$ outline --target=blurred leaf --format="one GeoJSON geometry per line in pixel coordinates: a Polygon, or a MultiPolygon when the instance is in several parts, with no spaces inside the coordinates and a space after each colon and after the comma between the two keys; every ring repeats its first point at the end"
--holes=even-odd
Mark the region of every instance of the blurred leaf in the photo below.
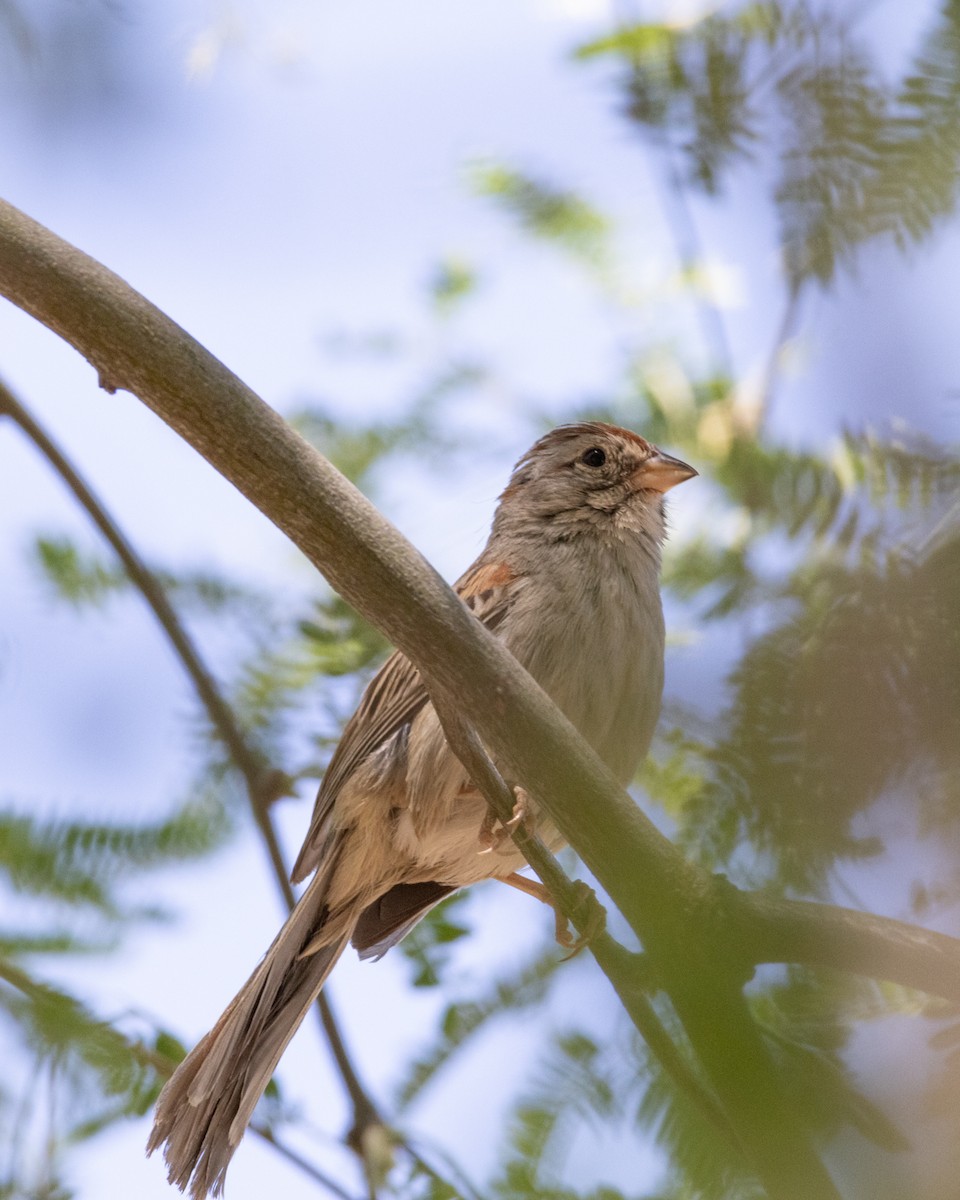
{"type": "Polygon", "coordinates": [[[113,949],[116,943],[115,939],[103,939],[95,941],[80,938],[68,932],[35,933],[0,931],[0,957],[13,959],[27,955],[43,954],[58,955],[101,954],[113,949]]]}
{"type": "Polygon", "coordinates": [[[697,756],[703,752],[700,742],[686,734],[682,728],[675,727],[658,736],[655,747],[641,766],[639,780],[644,792],[670,815],[678,815],[701,793],[709,767],[705,763],[697,770],[697,756]]]}
{"type": "MultiPolygon", "coordinates": [[[[746,654],[731,680],[736,690],[730,733],[712,757],[717,769],[714,785],[705,789],[703,811],[733,801],[756,844],[777,855],[785,882],[807,888],[834,856],[876,853],[880,848],[853,837],[849,826],[854,815],[892,789],[915,783],[932,770],[941,784],[960,767],[960,628],[956,620],[956,598],[960,593],[960,543],[959,539],[928,560],[914,565],[893,559],[880,568],[867,565],[848,573],[826,569],[803,582],[803,609],[757,641],[746,654]]],[[[951,788],[954,806],[960,799],[956,786],[951,788]]]]}
{"type": "Polygon", "coordinates": [[[167,819],[153,824],[127,825],[65,821],[44,821],[31,817],[0,814],[0,871],[6,874],[15,889],[69,905],[90,905],[113,917],[121,916],[113,892],[116,883],[144,870],[204,854],[223,842],[230,830],[230,822],[219,798],[211,794],[191,801],[167,819]]]}
{"type": "Polygon", "coordinates": [[[842,1064],[819,1048],[802,1044],[794,1039],[774,1036],[767,1030],[791,1098],[791,1106],[802,1113],[814,1128],[830,1135],[845,1124],[851,1125],[863,1136],[888,1152],[906,1152],[911,1148],[902,1131],[848,1079],[842,1064]]]}
{"type": "MultiPolygon", "coordinates": [[[[673,1187],[656,1195],[724,1200],[763,1200],[766,1194],[752,1178],[741,1158],[712,1125],[706,1122],[700,1109],[692,1103],[689,1093],[683,1089],[678,1089],[643,1042],[634,1038],[637,1067],[630,1092],[637,1124],[655,1136],[657,1142],[666,1152],[672,1165],[673,1187]]],[[[675,1029],[673,1038],[678,1045],[683,1045],[681,1030],[675,1029]]],[[[666,1014],[667,1026],[677,1024],[666,1014]]]]}
{"type": "Polygon", "coordinates": [[[551,1198],[555,1200],[581,1200],[622,1195],[616,1188],[606,1184],[581,1192],[566,1183],[566,1162],[577,1130],[585,1124],[599,1126],[605,1123],[615,1128],[625,1120],[625,1100],[631,1088],[624,1086],[628,1072],[632,1077],[636,1063],[626,1064],[621,1048],[602,1047],[584,1033],[571,1032],[555,1037],[528,1084],[525,1095],[512,1114],[506,1153],[492,1184],[492,1194],[505,1197],[551,1198]]]}
{"type": "MultiPolygon", "coordinates": [[[[437,466],[443,466],[458,446],[458,440],[445,431],[438,412],[445,401],[472,390],[485,379],[485,368],[470,360],[453,360],[433,369],[418,389],[401,416],[389,421],[352,423],[334,415],[318,404],[310,405],[288,416],[290,423],[344,474],[361,488],[370,486],[375,471],[399,455],[413,454],[437,466]]],[[[461,280],[462,287],[468,286],[466,280],[461,280]]]]}
{"type": "MultiPolygon", "coordinates": [[[[68,536],[50,536],[37,537],[34,548],[37,563],[60,597],[77,607],[101,607],[116,594],[131,591],[134,587],[125,570],[113,557],[84,553],[68,536]]],[[[256,617],[262,622],[270,617],[270,603],[266,595],[215,574],[199,571],[186,571],[176,574],[160,569],[151,569],[154,578],[179,608],[197,609],[215,614],[239,613],[256,617]]]]}
{"type": "Polygon", "coordinates": [[[611,54],[623,57],[638,65],[642,63],[652,67],[674,54],[680,34],[675,28],[665,24],[651,23],[636,23],[619,28],[613,33],[580,45],[575,51],[574,57],[584,61],[611,54]]]}
{"type": "Polygon", "coordinates": [[[901,248],[929,234],[941,220],[955,213],[960,183],[955,165],[960,155],[960,8],[955,0],[946,0],[900,90],[873,200],[878,222],[893,234],[901,248]]]}
{"type": "Polygon", "coordinates": [[[62,598],[76,605],[101,604],[111,595],[126,588],[128,581],[125,571],[118,565],[108,564],[106,560],[94,555],[83,555],[73,542],[64,537],[39,537],[36,542],[35,550],[39,564],[62,598]]]}
{"type": "Polygon", "coordinates": [[[866,200],[880,164],[885,133],[886,98],[863,54],[844,41],[835,61],[823,62],[814,57],[790,71],[779,80],[779,89],[790,115],[791,138],[783,154],[783,177],[776,194],[781,221],[786,270],[795,286],[810,277],[828,284],[840,266],[849,264],[858,245],[875,232],[865,220],[866,200]]]}
{"type": "MultiPolygon", "coordinates": [[[[276,631],[238,664],[227,696],[235,716],[265,762],[284,762],[289,756],[289,736],[299,710],[320,694],[323,681],[348,677],[352,684],[343,692],[350,708],[356,703],[364,676],[384,658],[389,647],[383,636],[336,594],[330,593],[315,600],[309,614],[276,631]]],[[[218,737],[208,729],[214,778],[230,768],[218,737]]],[[[330,740],[339,739],[341,721],[336,723],[330,740]]]]}
{"type": "Polygon", "coordinates": [[[333,594],[328,600],[315,602],[313,619],[301,621],[298,627],[314,663],[313,678],[318,674],[335,676],[355,673],[371,665],[384,656],[390,645],[381,633],[371,625],[339,596],[333,594]]]}
{"type": "Polygon", "coordinates": [[[903,1134],[883,1112],[860,1092],[850,1078],[841,1055],[849,1039],[851,1018],[873,1008],[876,1013],[893,1011],[881,1000],[881,991],[873,981],[838,972],[815,971],[789,966],[784,981],[770,985],[752,998],[752,1005],[773,1053],[794,1108],[812,1128],[825,1137],[832,1137],[845,1125],[850,1125],[888,1152],[903,1152],[910,1148],[903,1134]]]}
{"type": "Polygon", "coordinates": [[[517,973],[498,982],[483,996],[449,1004],[443,1011],[439,1024],[439,1035],[432,1045],[414,1060],[396,1093],[398,1106],[407,1107],[460,1049],[495,1018],[514,1013],[541,1002],[551,979],[561,961],[554,945],[548,951],[527,964],[517,973]]]}
{"type": "Polygon", "coordinates": [[[759,47],[768,51],[782,39],[797,40],[804,22],[812,19],[798,7],[789,17],[779,3],[746,4],[731,14],[711,14],[686,26],[644,23],[624,27],[612,35],[581,45],[576,56],[583,61],[611,55],[622,60],[627,68],[624,83],[627,116],[652,134],[659,145],[669,144],[682,153],[687,162],[689,178],[710,195],[720,191],[723,172],[749,153],[760,133],[748,71],[759,47]]]}
{"type": "Polygon", "coordinates": [[[704,619],[722,618],[735,611],[741,611],[762,597],[761,583],[750,568],[745,541],[735,546],[724,546],[701,538],[685,544],[664,559],[663,584],[681,598],[692,598],[707,592],[713,600],[700,611],[704,619]]]}
{"type": "Polygon", "coordinates": [[[81,1105],[97,1107],[109,1098],[122,1097],[122,1102],[109,1108],[113,1119],[130,1114],[140,1115],[155,1096],[161,1081],[147,1061],[142,1048],[134,1044],[110,1025],[95,1018],[83,1004],[65,992],[34,979],[26,972],[8,961],[0,960],[0,980],[8,986],[0,988],[0,1007],[23,1028],[28,1043],[40,1059],[53,1058],[70,1084],[75,1097],[74,1115],[81,1105]]]}
{"type": "Polygon", "coordinates": [[[399,949],[414,967],[412,982],[415,987],[435,987],[440,984],[449,956],[449,946],[471,932],[469,926],[455,919],[455,911],[465,906],[468,898],[466,890],[451,895],[429,912],[400,943],[399,949]]]}
{"type": "Polygon", "coordinates": [[[706,16],[687,25],[644,23],[626,26],[580,47],[576,56],[583,61],[609,58],[622,63],[626,114],[659,149],[682,155],[689,180],[709,195],[719,192],[732,167],[766,145],[765,159],[781,163],[773,197],[780,221],[785,267],[793,288],[809,280],[830,283],[840,268],[854,265],[859,248],[873,237],[892,236],[900,247],[920,241],[956,210],[960,180],[955,165],[960,155],[960,17],[955,0],[945,2],[899,87],[889,85],[873,65],[874,54],[868,38],[855,36],[853,20],[828,8],[760,1],[706,16]],[[768,87],[774,88],[781,112],[765,101],[768,87]]]}
{"type": "Polygon", "coordinates": [[[610,228],[608,220],[575,193],[562,190],[505,165],[487,164],[475,166],[472,173],[472,183],[476,192],[495,201],[529,233],[556,244],[572,255],[594,266],[602,266],[610,260],[610,228]]]}
{"type": "Polygon", "coordinates": [[[430,293],[436,310],[440,316],[447,316],[467,298],[475,292],[477,285],[477,276],[472,267],[459,259],[447,258],[441,262],[436,269],[430,282],[430,293]]]}

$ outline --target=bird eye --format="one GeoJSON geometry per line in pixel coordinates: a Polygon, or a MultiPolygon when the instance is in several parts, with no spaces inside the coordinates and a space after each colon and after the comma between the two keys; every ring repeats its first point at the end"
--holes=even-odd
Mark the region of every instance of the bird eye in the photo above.
{"type": "Polygon", "coordinates": [[[598,447],[591,447],[585,451],[581,457],[581,461],[586,465],[593,468],[598,468],[603,466],[606,461],[606,453],[598,447]]]}

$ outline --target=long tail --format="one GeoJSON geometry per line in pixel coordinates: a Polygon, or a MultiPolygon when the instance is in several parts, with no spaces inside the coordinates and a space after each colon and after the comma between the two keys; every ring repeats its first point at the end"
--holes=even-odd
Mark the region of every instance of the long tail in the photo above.
{"type": "Polygon", "coordinates": [[[169,1181],[183,1190],[190,1184],[193,1200],[200,1200],[211,1191],[217,1197],[222,1191],[226,1169],[275,1067],[350,938],[352,922],[329,943],[309,952],[324,924],[324,899],[327,881],[325,871],[315,877],[261,962],[210,1032],[197,1045],[166,1084],[158,1100],[155,1122],[147,1147],[148,1155],[163,1144],[169,1181]]]}

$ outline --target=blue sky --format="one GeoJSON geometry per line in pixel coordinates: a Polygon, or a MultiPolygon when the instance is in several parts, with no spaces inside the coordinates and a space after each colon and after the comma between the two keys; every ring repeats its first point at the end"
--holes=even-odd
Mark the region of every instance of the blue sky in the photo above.
{"type": "MultiPolygon", "coordinates": [[[[603,71],[570,65],[571,47],[607,26],[611,14],[600,0],[496,0],[472,6],[422,0],[400,4],[303,2],[102,6],[102,28],[85,48],[65,6],[50,0],[29,14],[40,32],[33,60],[14,56],[0,74],[0,157],[5,197],[112,268],[177,320],[282,412],[318,394],[351,413],[384,411],[402,374],[346,366],[322,352],[322,337],[342,330],[397,329],[427,358],[435,335],[424,315],[424,285],[441,254],[476,262],[483,282],[470,320],[448,334],[459,345],[496,360],[509,384],[480,398],[504,453],[479,456],[437,497],[437,480],[415,471],[385,481],[379,502],[449,579],[479,550],[510,461],[526,447],[511,410],[513,396],[531,394],[558,405],[609,385],[628,329],[553,251],[529,246],[466,185],[468,164],[489,157],[520,165],[581,191],[611,216],[635,283],[663,293],[675,264],[657,172],[615,113],[617,97],[603,71]]],[[[3,580],[0,667],[3,790],[15,803],[117,815],[161,812],[189,776],[179,749],[193,708],[182,679],[146,615],[133,603],[78,623],[51,601],[22,556],[32,531],[87,528],[54,479],[12,430],[0,428],[0,576],[3,580]]],[[[282,537],[133,398],[99,392],[92,370],[69,347],[5,303],[0,308],[0,371],[75,457],[148,557],[237,571],[247,579],[306,589],[311,580],[282,537]]],[[[846,422],[910,420],[940,436],[956,437],[960,349],[951,302],[959,257],[956,233],[946,231],[904,263],[892,250],[870,252],[858,277],[810,300],[773,419],[786,438],[823,444],[846,422]]],[[[143,938],[106,966],[77,964],[70,979],[104,1014],[155,1004],[173,1026],[199,1036],[273,936],[280,912],[257,845],[244,836],[202,870],[170,872],[164,900],[182,919],[143,938]]],[[[696,212],[709,256],[723,267],[732,305],[725,315],[739,375],[748,376],[762,365],[779,318],[780,283],[773,224],[753,177],[744,172],[723,204],[696,212]]],[[[437,1001],[406,992],[402,964],[389,958],[375,968],[344,960],[332,988],[359,1060],[378,1088],[390,1082],[397,1030],[382,1018],[385,1004],[404,1031],[428,1028],[437,1001]]],[[[78,1156],[74,1181],[81,1197],[170,1196],[159,1164],[142,1161],[145,1127],[119,1129],[78,1156]]],[[[438,1086],[418,1118],[480,1170],[492,1160],[496,1121],[486,1088],[467,1091],[438,1086]]],[[[292,1089],[316,1098],[317,1121],[336,1133],[344,1120],[337,1082],[312,1034],[283,1066],[292,1089]]],[[[504,920],[533,936],[542,915],[520,897],[490,897],[462,970],[483,973],[504,948],[497,929],[504,920]]],[[[294,1199],[314,1193],[256,1144],[245,1144],[228,1188],[231,1200],[262,1195],[269,1182],[294,1199]]],[[[522,1030],[503,1035],[473,1068],[483,1080],[493,1059],[519,1083],[526,1068],[522,1030]]],[[[666,304],[636,316],[698,350],[690,311],[666,304]]],[[[908,18],[887,3],[872,16],[879,44],[910,43],[908,18]]],[[[675,688],[687,687],[698,671],[695,652],[679,650],[671,660],[675,688]]],[[[299,843],[309,801],[281,813],[290,851],[299,843]]],[[[677,535],[707,518],[694,498],[677,498],[677,535]]],[[[627,1183],[656,1160],[611,1166],[611,1181],[627,1183]]],[[[577,964],[579,987],[602,990],[577,964]]]]}

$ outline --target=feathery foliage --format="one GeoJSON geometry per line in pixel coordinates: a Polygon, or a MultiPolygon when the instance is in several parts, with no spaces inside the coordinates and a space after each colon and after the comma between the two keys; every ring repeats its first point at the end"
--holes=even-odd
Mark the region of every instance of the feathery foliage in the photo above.
{"type": "MultiPolygon", "coordinates": [[[[465,464],[517,445],[560,419],[603,418],[633,427],[699,466],[702,508],[691,501],[663,564],[673,629],[697,630],[697,687],[669,697],[658,739],[639,781],[642,799],[692,856],[742,883],[802,897],[843,898],[861,882],[874,895],[904,848],[924,851],[909,893],[914,911],[945,920],[960,893],[960,530],[958,449],[911,430],[867,424],[790,437],[778,422],[779,340],[759,393],[750,392],[735,361],[699,366],[686,349],[690,310],[704,306],[693,237],[665,277],[636,294],[605,288],[602,317],[623,332],[612,368],[589,396],[572,389],[548,403],[514,378],[470,324],[488,273],[459,255],[440,256],[426,279],[420,342],[405,329],[328,337],[323,346],[345,371],[354,360],[370,373],[377,417],[358,412],[352,394],[297,397],[294,425],[350,478],[376,496],[394,479],[451,488],[465,464]]],[[[652,19],[615,28],[573,51],[579,75],[607,70],[622,120],[683,222],[737,200],[745,183],[764,199],[780,252],[782,298],[789,313],[809,288],[852,276],[874,242],[914,251],[956,216],[960,154],[960,2],[932,8],[924,35],[891,68],[859,13],[786,0],[725,5],[686,25],[652,19]]],[[[492,983],[458,971],[477,900],[456,895],[434,910],[403,944],[410,983],[436,1002],[436,1026],[400,1049],[391,1116],[406,1132],[433,1084],[453,1077],[498,1023],[522,1027],[532,1065],[520,1096],[499,1097],[507,1128],[487,1181],[478,1188],[432,1147],[389,1168],[380,1193],[419,1200],[481,1195],[544,1200],[642,1200],[621,1164],[641,1135],[665,1155],[664,1181],[646,1200],[755,1200],[761,1192],[727,1137],[601,1001],[569,1002],[577,982],[551,942],[492,983]],[[583,1164],[574,1151],[591,1142],[602,1148],[583,1164]]],[[[8,1141],[19,1110],[35,1119],[49,1107],[38,1080],[64,1098],[46,1132],[45,1196],[65,1194],[62,1166],[70,1143],[146,1112],[166,1067],[185,1053],[175,1036],[141,1015],[101,1019],[67,987],[52,986],[58,962],[118,950],[160,906],[144,902],[162,868],[190,862],[197,871],[240,823],[238,771],[207,716],[184,721],[184,744],[197,780],[193,797],[162,821],[117,824],[8,801],[0,815],[0,875],[15,900],[0,931],[0,1001],[9,1042],[34,1069],[25,1097],[0,1084],[0,1115],[8,1141]]],[[[258,761],[290,778],[315,783],[363,686],[388,651],[382,636],[317,581],[258,585],[187,565],[157,567],[156,576],[212,657],[229,707],[258,761]]],[[[749,986],[749,1001],[797,1114],[822,1147],[844,1137],[903,1162],[925,1119],[893,1120],[877,1082],[856,1071],[858,1036],[902,1015],[937,1027],[928,1098],[949,1114],[960,1090],[957,1013],[911,994],[818,970],[764,970],[749,986]]],[[[550,245],[587,270],[587,286],[631,273],[615,224],[599,203],[540,170],[488,160],[470,172],[470,187],[522,235],[514,242],[520,271],[528,243],[550,245]]],[[[138,602],[124,573],[103,550],[46,531],[29,552],[58,598],[77,611],[138,602]]],[[[304,1105],[273,1083],[262,1111],[272,1132],[309,1130],[304,1105]]],[[[656,1012],[701,1087],[711,1090],[668,1003],[655,997],[656,1012]]],[[[40,1192],[34,1163],[0,1175],[0,1197],[40,1192]]],[[[852,1167],[842,1182],[855,1195],[863,1180],[852,1167]]],[[[940,1175],[955,1181],[955,1150],[940,1175]]]]}

